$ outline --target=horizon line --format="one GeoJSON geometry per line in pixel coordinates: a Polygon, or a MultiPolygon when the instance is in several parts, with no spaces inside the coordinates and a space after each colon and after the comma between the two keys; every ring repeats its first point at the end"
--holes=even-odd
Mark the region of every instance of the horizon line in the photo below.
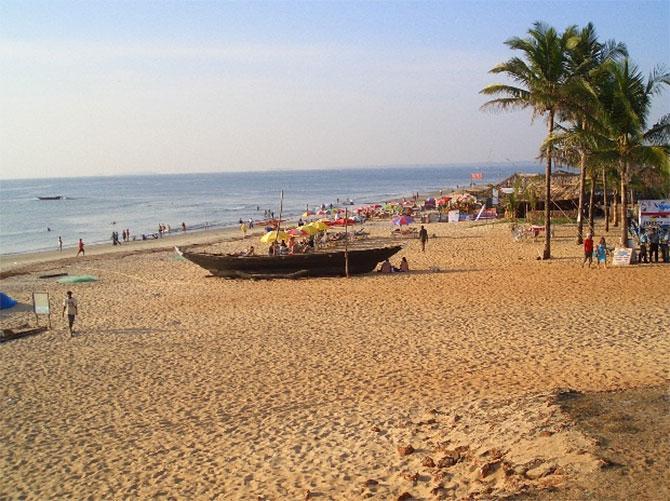
{"type": "Polygon", "coordinates": [[[108,174],[103,174],[68,176],[38,177],[20,177],[0,178],[0,181],[12,181],[58,179],[99,178],[111,177],[172,176],[212,174],[237,174],[260,173],[297,172],[329,171],[367,169],[389,169],[437,167],[453,168],[458,167],[468,167],[478,165],[480,169],[502,165],[512,165],[519,164],[519,166],[531,164],[540,166],[541,162],[537,160],[506,160],[493,162],[489,161],[485,162],[439,163],[395,164],[381,164],[359,165],[339,166],[308,168],[291,168],[247,170],[204,171],[188,172],[147,172],[108,174]]]}

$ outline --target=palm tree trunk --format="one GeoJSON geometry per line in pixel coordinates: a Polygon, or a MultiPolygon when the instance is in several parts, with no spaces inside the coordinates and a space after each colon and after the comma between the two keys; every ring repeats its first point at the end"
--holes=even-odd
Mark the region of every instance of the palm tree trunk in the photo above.
{"type": "Polygon", "coordinates": [[[614,202],[613,213],[613,220],[612,222],[614,227],[618,227],[619,225],[619,196],[618,191],[619,190],[615,189],[613,198],[614,202]]]}
{"type": "MultiPolygon", "coordinates": [[[[550,215],[551,193],[551,181],[552,159],[552,146],[548,144],[547,149],[546,159],[545,186],[545,242],[543,254],[543,259],[546,260],[551,258],[551,226],[550,215]]],[[[554,111],[552,108],[549,112],[548,129],[548,134],[550,138],[553,134],[554,120],[554,111]]]]}
{"type": "Polygon", "coordinates": [[[580,168],[579,191],[579,197],[577,217],[578,228],[577,235],[577,244],[583,244],[583,224],[585,191],[586,171],[586,155],[583,149],[580,153],[580,168]]]}
{"type": "Polygon", "coordinates": [[[590,176],[590,184],[589,203],[588,212],[589,232],[592,236],[595,234],[594,230],[595,226],[594,222],[595,188],[595,175],[592,169],[590,176]]]}
{"type": "Polygon", "coordinates": [[[627,184],[628,168],[627,161],[620,160],[621,184],[621,200],[620,219],[621,223],[620,244],[623,248],[627,246],[628,234],[627,198],[627,184]]]}
{"type": "Polygon", "coordinates": [[[602,171],[603,187],[603,198],[604,210],[605,228],[605,232],[609,232],[609,205],[607,185],[607,176],[606,167],[603,167],[602,171]]]}

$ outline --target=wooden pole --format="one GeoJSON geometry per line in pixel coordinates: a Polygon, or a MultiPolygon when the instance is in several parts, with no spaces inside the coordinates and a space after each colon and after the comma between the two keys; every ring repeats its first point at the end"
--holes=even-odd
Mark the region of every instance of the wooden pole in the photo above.
{"type": "Polygon", "coordinates": [[[283,207],[283,190],[281,190],[280,195],[280,202],[279,219],[276,230],[276,234],[277,238],[276,237],[275,242],[278,238],[278,235],[280,230],[282,217],[283,207]]]}
{"type": "Polygon", "coordinates": [[[345,208],[345,275],[348,279],[350,276],[349,270],[348,249],[348,208],[345,208]]]}

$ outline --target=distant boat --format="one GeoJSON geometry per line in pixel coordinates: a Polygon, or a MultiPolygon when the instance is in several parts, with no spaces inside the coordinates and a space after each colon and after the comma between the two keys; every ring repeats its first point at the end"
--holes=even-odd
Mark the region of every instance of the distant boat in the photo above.
{"type": "MultiPolygon", "coordinates": [[[[303,254],[272,256],[264,256],[260,255],[244,257],[190,251],[186,249],[182,250],[175,248],[178,254],[207,270],[213,275],[221,277],[236,278],[286,278],[336,276],[345,276],[345,251],[318,252],[303,254]]],[[[371,272],[378,263],[390,257],[400,251],[401,245],[388,247],[348,250],[349,270],[351,274],[359,274],[371,272]]]]}
{"type": "Polygon", "coordinates": [[[38,200],[59,200],[63,199],[63,197],[62,195],[58,195],[56,196],[37,196],[38,200]]]}

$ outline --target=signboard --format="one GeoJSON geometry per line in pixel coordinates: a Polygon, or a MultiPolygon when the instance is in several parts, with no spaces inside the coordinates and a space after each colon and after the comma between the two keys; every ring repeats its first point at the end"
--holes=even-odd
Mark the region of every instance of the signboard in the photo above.
{"type": "Polygon", "coordinates": [[[459,222],[459,210],[452,210],[448,212],[448,222],[451,223],[455,223],[459,222]]]}
{"type": "Polygon", "coordinates": [[[50,315],[50,305],[49,294],[46,292],[33,292],[32,296],[33,298],[33,310],[37,320],[39,315],[48,315],[49,326],[51,326],[50,315]]]}
{"type": "Polygon", "coordinates": [[[640,227],[649,226],[649,225],[660,226],[670,225],[670,200],[664,199],[666,200],[639,200],[639,223],[640,227]]]}
{"type": "Polygon", "coordinates": [[[50,310],[49,297],[48,293],[37,292],[33,294],[33,309],[36,315],[50,315],[50,310]]]}
{"type": "Polygon", "coordinates": [[[631,264],[633,249],[631,248],[620,248],[618,247],[614,249],[613,253],[612,266],[627,266],[631,264]]]}
{"type": "Polygon", "coordinates": [[[506,194],[510,194],[514,193],[514,188],[512,187],[501,187],[500,190],[501,193],[506,194]]]}
{"type": "Polygon", "coordinates": [[[492,190],[492,196],[491,203],[493,206],[497,206],[499,203],[499,193],[498,189],[494,188],[492,190]]]}

